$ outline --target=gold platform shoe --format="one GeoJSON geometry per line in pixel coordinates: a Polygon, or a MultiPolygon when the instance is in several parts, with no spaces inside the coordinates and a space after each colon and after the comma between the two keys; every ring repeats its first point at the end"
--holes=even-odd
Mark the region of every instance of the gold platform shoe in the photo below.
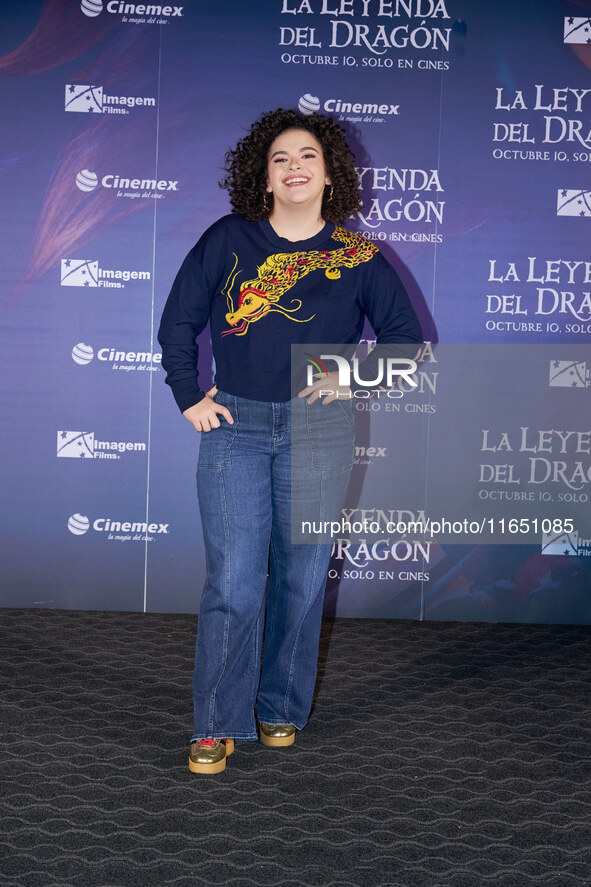
{"type": "Polygon", "coordinates": [[[296,727],[289,724],[272,724],[264,722],[259,722],[260,734],[260,741],[265,745],[271,747],[284,747],[292,745],[295,741],[296,727]]]}
{"type": "Polygon", "coordinates": [[[189,768],[192,772],[199,773],[209,773],[213,774],[218,773],[224,770],[226,766],[226,759],[234,750],[234,738],[226,739],[206,739],[196,740],[190,745],[189,762],[189,768]]]}

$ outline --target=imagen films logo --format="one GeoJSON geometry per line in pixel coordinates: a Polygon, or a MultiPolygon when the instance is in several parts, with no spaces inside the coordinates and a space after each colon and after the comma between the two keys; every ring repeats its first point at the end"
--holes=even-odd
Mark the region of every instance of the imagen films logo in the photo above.
{"type": "Polygon", "coordinates": [[[156,107],[156,99],[152,97],[126,96],[118,96],[105,94],[102,86],[81,84],[65,84],[65,102],[64,111],[95,114],[129,115],[131,109],[138,107],[156,107]]]}
{"type": "Polygon", "coordinates": [[[587,539],[579,539],[578,530],[571,533],[565,533],[554,535],[543,535],[542,540],[542,555],[586,557],[591,557],[591,540],[587,539]]]}
{"type": "Polygon", "coordinates": [[[89,432],[65,430],[57,431],[57,458],[70,458],[92,460],[96,459],[119,460],[123,454],[132,453],[146,453],[147,447],[145,442],[115,441],[103,441],[96,439],[94,432],[89,432]]]}
{"type": "Polygon", "coordinates": [[[126,283],[130,281],[150,281],[152,272],[126,269],[100,269],[98,260],[80,259],[61,259],[61,277],[60,282],[61,286],[96,288],[125,288],[126,283]]]}
{"type": "Polygon", "coordinates": [[[591,369],[587,368],[587,361],[558,360],[550,361],[549,372],[549,387],[576,388],[587,388],[591,387],[591,369]]]}
{"type": "Polygon", "coordinates": [[[591,217],[591,190],[560,189],[557,193],[557,216],[591,217]]]}
{"type": "Polygon", "coordinates": [[[591,18],[587,17],[574,17],[570,16],[564,18],[564,43],[573,44],[584,44],[591,45],[591,18]]]}
{"type": "Polygon", "coordinates": [[[400,106],[389,103],[360,101],[353,102],[338,98],[327,98],[322,105],[318,97],[309,93],[301,96],[298,102],[298,107],[301,113],[307,116],[313,113],[320,111],[321,107],[324,112],[338,116],[338,120],[346,120],[350,122],[381,123],[385,122],[387,117],[399,115],[400,106]]]}
{"type": "Polygon", "coordinates": [[[125,542],[135,541],[144,542],[150,542],[155,541],[156,537],[169,534],[169,523],[138,521],[125,521],[115,520],[110,517],[100,517],[91,522],[88,516],[80,513],[74,513],[68,518],[67,527],[70,533],[75,536],[83,536],[91,530],[95,532],[106,534],[106,540],[125,542]]]}
{"type": "Polygon", "coordinates": [[[177,6],[165,4],[141,3],[129,3],[124,0],[109,0],[105,3],[101,0],[81,0],[80,7],[83,14],[90,18],[94,18],[98,16],[104,11],[111,14],[122,16],[122,21],[132,24],[168,24],[168,19],[172,17],[183,17],[183,6],[177,6]]]}

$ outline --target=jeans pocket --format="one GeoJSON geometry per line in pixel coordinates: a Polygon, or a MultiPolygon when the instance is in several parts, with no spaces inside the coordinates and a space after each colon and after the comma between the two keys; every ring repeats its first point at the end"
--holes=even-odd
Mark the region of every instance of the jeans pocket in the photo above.
{"type": "Polygon", "coordinates": [[[232,425],[222,416],[218,415],[220,427],[201,433],[198,464],[198,468],[225,468],[231,466],[231,456],[232,448],[238,429],[238,415],[236,397],[219,391],[213,399],[219,404],[227,407],[234,420],[232,425]]]}
{"type": "Polygon", "coordinates": [[[316,474],[328,475],[350,470],[353,462],[354,440],[353,415],[352,410],[348,410],[347,405],[337,401],[326,404],[317,401],[308,405],[307,415],[308,435],[311,451],[311,462],[312,472],[316,474]]]}

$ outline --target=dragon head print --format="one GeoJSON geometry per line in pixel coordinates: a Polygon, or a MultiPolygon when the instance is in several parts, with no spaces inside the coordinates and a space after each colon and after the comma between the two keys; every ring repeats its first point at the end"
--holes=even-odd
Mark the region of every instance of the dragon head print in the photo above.
{"type": "Polygon", "coordinates": [[[341,277],[341,266],[350,268],[370,260],[377,251],[376,247],[364,238],[343,228],[336,227],[332,238],[343,243],[344,247],[332,250],[271,254],[257,270],[257,277],[241,284],[236,308],[232,299],[231,290],[239,271],[235,271],[239,260],[236,255],[234,266],[223,289],[226,295],[228,311],[225,316],[230,328],[223,331],[221,335],[245,335],[251,324],[263,318],[272,311],[279,312],[292,321],[302,323],[309,322],[315,315],[305,318],[293,316],[303,307],[299,298],[290,299],[288,308],[285,300],[281,303],[282,297],[286,295],[298,281],[313,271],[323,270],[326,277],[332,281],[341,277]]]}

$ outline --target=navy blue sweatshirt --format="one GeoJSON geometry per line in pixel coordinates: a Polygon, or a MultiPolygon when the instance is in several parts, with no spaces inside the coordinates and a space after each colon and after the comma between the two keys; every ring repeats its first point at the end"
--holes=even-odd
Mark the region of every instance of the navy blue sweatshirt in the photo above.
{"type": "MultiPolygon", "coordinates": [[[[316,236],[295,243],[277,235],[268,221],[248,222],[241,215],[231,213],[212,225],[188,254],[177,275],[164,310],[158,334],[166,376],[180,410],[184,411],[204,398],[198,382],[198,350],[195,340],[210,321],[217,388],[233,395],[261,401],[288,401],[292,395],[291,370],[291,343],[358,344],[366,315],[376,335],[377,343],[421,343],[421,328],[400,278],[370,240],[328,222],[316,236]]],[[[371,378],[371,368],[363,378],[371,378]]]]}

